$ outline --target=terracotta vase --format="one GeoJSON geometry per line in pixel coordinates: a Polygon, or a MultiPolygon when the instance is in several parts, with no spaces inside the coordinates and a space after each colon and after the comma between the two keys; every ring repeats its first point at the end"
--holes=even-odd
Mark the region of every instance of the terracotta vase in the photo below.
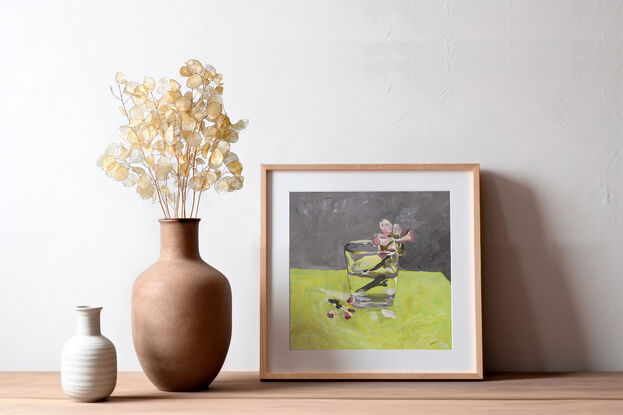
{"type": "Polygon", "coordinates": [[[201,259],[198,246],[198,231],[199,219],[161,219],[161,252],[158,261],[142,273],[135,281],[132,296],[132,321],[134,345],[141,365],[146,375],[157,388],[164,391],[189,391],[205,389],[219,373],[228,351],[231,335],[231,289],[226,277],[201,259]]]}

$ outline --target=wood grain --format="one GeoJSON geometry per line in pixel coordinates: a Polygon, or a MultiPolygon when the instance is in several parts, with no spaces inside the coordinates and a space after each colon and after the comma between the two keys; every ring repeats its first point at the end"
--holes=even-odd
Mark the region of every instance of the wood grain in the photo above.
{"type": "Polygon", "coordinates": [[[219,375],[208,391],[188,393],[170,393],[157,391],[142,373],[120,373],[116,389],[108,401],[92,404],[75,403],[67,399],[60,388],[60,375],[55,372],[0,372],[0,413],[32,414],[45,413],[168,413],[177,412],[190,413],[254,413],[258,414],[297,413],[309,414],[348,411],[354,413],[413,413],[419,411],[426,413],[530,413],[590,413],[623,414],[623,373],[560,373],[538,374],[498,374],[486,376],[483,382],[447,381],[402,381],[398,382],[358,381],[288,381],[261,382],[258,373],[240,372],[225,372],[219,375]]]}
{"type": "Polygon", "coordinates": [[[481,251],[480,228],[480,164],[263,164],[261,168],[261,232],[260,255],[260,378],[266,380],[309,379],[365,379],[369,380],[384,379],[390,380],[429,379],[483,379],[483,366],[481,300],[481,251]],[[269,321],[270,271],[269,267],[270,261],[270,211],[271,174],[275,171],[363,171],[375,171],[466,171],[472,174],[473,191],[474,269],[475,315],[474,329],[476,342],[474,356],[476,368],[474,372],[447,373],[407,372],[280,372],[271,371],[268,359],[269,337],[269,321]]]}

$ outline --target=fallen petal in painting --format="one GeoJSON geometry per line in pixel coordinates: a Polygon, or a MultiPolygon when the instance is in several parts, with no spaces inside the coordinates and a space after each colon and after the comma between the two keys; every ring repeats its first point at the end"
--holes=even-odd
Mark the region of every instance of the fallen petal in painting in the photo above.
{"type": "Polygon", "coordinates": [[[393,311],[386,309],[382,309],[381,311],[384,317],[388,318],[392,318],[395,319],[396,317],[395,313],[393,311]]]}

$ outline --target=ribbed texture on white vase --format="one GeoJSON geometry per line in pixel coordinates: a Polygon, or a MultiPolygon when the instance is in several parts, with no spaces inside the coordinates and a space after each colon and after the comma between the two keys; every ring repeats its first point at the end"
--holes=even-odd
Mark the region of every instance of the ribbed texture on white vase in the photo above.
{"type": "Polygon", "coordinates": [[[115,348],[111,341],[100,334],[100,317],[101,307],[77,306],[76,310],[77,314],[77,326],[76,335],[69,339],[62,350],[61,381],[63,390],[67,396],[74,400],[84,402],[92,402],[102,400],[110,396],[116,385],[117,373],[117,361],[115,348]]]}

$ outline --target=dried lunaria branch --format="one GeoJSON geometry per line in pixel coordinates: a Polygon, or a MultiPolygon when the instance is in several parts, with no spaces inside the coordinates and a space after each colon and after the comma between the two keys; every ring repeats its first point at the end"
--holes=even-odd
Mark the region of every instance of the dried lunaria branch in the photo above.
{"type": "Polygon", "coordinates": [[[188,91],[182,94],[180,84],[172,79],[163,78],[156,82],[147,76],[142,83],[128,82],[124,74],[119,72],[115,75],[118,93],[111,87],[111,92],[120,102],[120,112],[128,121],[118,129],[124,142],[110,144],[103,155],[98,158],[97,163],[109,177],[121,182],[127,187],[134,187],[142,198],[159,202],[165,217],[196,217],[202,194],[213,186],[217,193],[229,192],[241,189],[243,185],[242,166],[236,154],[230,151],[230,145],[238,141],[239,132],[247,127],[248,120],[241,120],[232,124],[223,107],[223,77],[210,65],[203,66],[199,61],[192,59],[180,68],[180,73],[186,80],[188,91]]]}

